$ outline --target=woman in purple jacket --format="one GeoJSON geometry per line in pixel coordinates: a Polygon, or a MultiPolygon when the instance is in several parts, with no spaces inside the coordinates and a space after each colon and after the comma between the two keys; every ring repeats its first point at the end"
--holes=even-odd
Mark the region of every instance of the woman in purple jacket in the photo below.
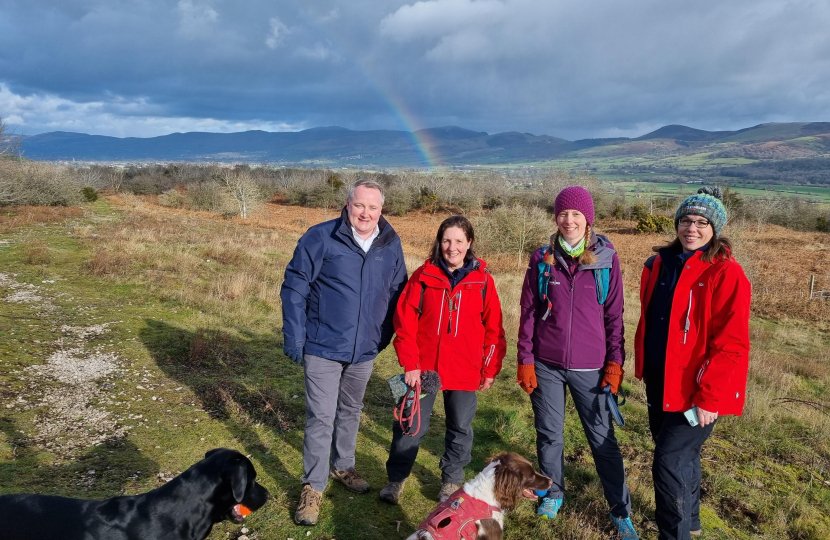
{"type": "Polygon", "coordinates": [[[530,395],[537,432],[537,451],[541,472],[553,480],[552,487],[542,496],[537,513],[544,519],[555,519],[564,500],[564,436],[565,392],[569,389],[589,443],[610,510],[611,518],[623,540],[638,539],[630,519],[631,502],[622,459],[603,388],[609,385],[612,393],[617,393],[623,374],[622,366],[624,361],[623,292],[619,259],[608,238],[593,231],[594,207],[590,193],[583,187],[571,185],[558,194],[554,205],[557,229],[549,245],[539,249],[531,257],[522,288],[520,326],[518,340],[518,383],[530,395]]]}

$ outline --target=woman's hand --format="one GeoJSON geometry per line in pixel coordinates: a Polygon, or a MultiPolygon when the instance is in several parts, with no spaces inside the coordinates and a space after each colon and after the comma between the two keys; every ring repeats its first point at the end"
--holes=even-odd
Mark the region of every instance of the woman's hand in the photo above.
{"type": "Polygon", "coordinates": [[[479,390],[486,390],[492,387],[492,386],[494,382],[494,378],[492,378],[482,377],[480,384],[479,390]]]}
{"type": "Polygon", "coordinates": [[[420,368],[415,370],[405,372],[404,383],[411,387],[420,387],[421,381],[421,372],[420,368]]]}
{"type": "Polygon", "coordinates": [[[714,423],[718,416],[718,412],[712,412],[706,411],[698,407],[697,411],[699,422],[701,427],[705,427],[706,425],[714,423]]]}

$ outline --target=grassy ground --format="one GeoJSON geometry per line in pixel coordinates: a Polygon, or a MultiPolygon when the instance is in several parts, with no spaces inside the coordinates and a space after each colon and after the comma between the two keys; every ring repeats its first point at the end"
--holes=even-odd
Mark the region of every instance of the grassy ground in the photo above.
{"type": "MultiPolygon", "coordinates": [[[[245,223],[192,212],[163,209],[131,196],[97,202],[81,211],[20,209],[0,214],[0,361],[0,493],[39,492],[97,499],[146,491],[188,467],[213,447],[232,447],[250,455],[274,500],[247,520],[249,538],[405,538],[432,508],[441,482],[437,464],[443,447],[443,411],[438,405],[401,507],[383,505],[375,497],[385,481],[384,465],[391,436],[391,401],[384,379],[400,371],[391,349],[380,356],[368,387],[357,452],[357,465],[376,489],[360,497],[332,484],[326,491],[320,525],[307,530],[291,523],[300,488],[303,405],[302,371],[281,355],[278,287],[298,236],[311,224],[334,216],[333,211],[267,206],[261,214],[245,223]]],[[[704,449],[703,516],[706,538],[788,538],[825,539],[830,537],[830,423],[826,398],[830,384],[830,302],[810,301],[799,293],[811,272],[830,288],[830,241],[827,236],[765,228],[765,236],[781,237],[781,246],[747,230],[731,230],[756,292],[749,400],[744,418],[723,418],[704,449]],[[786,249],[799,266],[782,264],[779,249],[786,249]]],[[[530,503],[523,503],[507,520],[507,538],[611,538],[600,485],[578,420],[570,406],[566,429],[567,496],[561,517],[551,524],[537,521],[530,503]]],[[[475,422],[476,446],[467,477],[474,475],[488,456],[505,449],[535,456],[535,433],[528,399],[513,382],[516,343],[511,343],[503,372],[493,389],[482,394],[475,422]]],[[[653,448],[647,428],[643,386],[628,377],[627,426],[617,432],[626,462],[637,527],[654,518],[649,459],[653,448]]],[[[636,289],[640,265],[660,237],[634,236],[629,222],[603,224],[620,251],[627,290],[626,324],[629,337],[638,316],[636,289]]],[[[390,219],[403,238],[410,271],[420,263],[441,216],[416,215],[390,219]]],[[[521,279],[512,257],[491,257],[506,316],[508,337],[516,334],[516,306],[521,279]]],[[[223,523],[210,538],[237,538],[241,527],[223,523]]]]}

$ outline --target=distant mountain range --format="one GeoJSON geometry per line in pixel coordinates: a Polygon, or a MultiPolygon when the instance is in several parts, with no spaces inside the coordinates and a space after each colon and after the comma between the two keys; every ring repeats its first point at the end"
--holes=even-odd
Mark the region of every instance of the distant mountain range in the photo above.
{"type": "Polygon", "coordinates": [[[830,122],[769,123],[734,131],[704,131],[680,125],[669,125],[637,138],[606,138],[571,141],[551,136],[514,132],[490,134],[453,126],[427,129],[412,132],[388,130],[356,131],[338,127],[320,127],[297,132],[250,131],[234,133],[179,133],[149,138],[122,138],[66,132],[53,132],[22,138],[21,146],[25,157],[37,160],[122,161],[207,161],[262,162],[329,166],[342,165],[419,167],[433,165],[451,166],[543,163],[571,157],[585,159],[595,156],[602,159],[640,155],[693,154],[705,151],[724,153],[724,157],[747,157],[751,159],[786,159],[794,157],[821,157],[830,155],[830,122]]]}

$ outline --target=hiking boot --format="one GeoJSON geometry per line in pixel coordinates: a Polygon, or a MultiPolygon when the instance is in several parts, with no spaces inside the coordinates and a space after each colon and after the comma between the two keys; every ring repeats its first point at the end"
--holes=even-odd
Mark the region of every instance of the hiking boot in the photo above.
{"type": "Polygon", "coordinates": [[[368,492],[370,489],[370,485],[352,468],[353,469],[342,470],[332,470],[330,476],[344,485],[347,490],[360,494],[368,492]]]}
{"type": "Polygon", "coordinates": [[[699,537],[702,536],[702,529],[695,529],[690,531],[690,535],[695,537],[699,537]]]}
{"type": "Polygon", "coordinates": [[[543,497],[540,505],[537,510],[537,513],[542,519],[551,520],[556,518],[563,503],[563,498],[543,497]]]}
{"type": "Polygon", "coordinates": [[[439,503],[443,503],[454,493],[460,489],[460,485],[448,482],[444,482],[446,483],[442,483],[441,488],[438,495],[438,499],[439,503]]]}
{"type": "Polygon", "coordinates": [[[639,537],[635,530],[629,516],[624,518],[615,516],[611,513],[610,517],[619,535],[622,540],[639,540],[639,537]]]}
{"type": "Polygon", "coordinates": [[[297,524],[309,526],[316,524],[318,520],[322,498],[322,493],[312,488],[309,484],[305,484],[301,493],[299,504],[295,513],[294,519],[297,524]]]}
{"type": "Polygon", "coordinates": [[[400,482],[388,482],[386,486],[380,491],[379,496],[382,501],[395,505],[397,505],[403,492],[405,480],[400,482]]]}

